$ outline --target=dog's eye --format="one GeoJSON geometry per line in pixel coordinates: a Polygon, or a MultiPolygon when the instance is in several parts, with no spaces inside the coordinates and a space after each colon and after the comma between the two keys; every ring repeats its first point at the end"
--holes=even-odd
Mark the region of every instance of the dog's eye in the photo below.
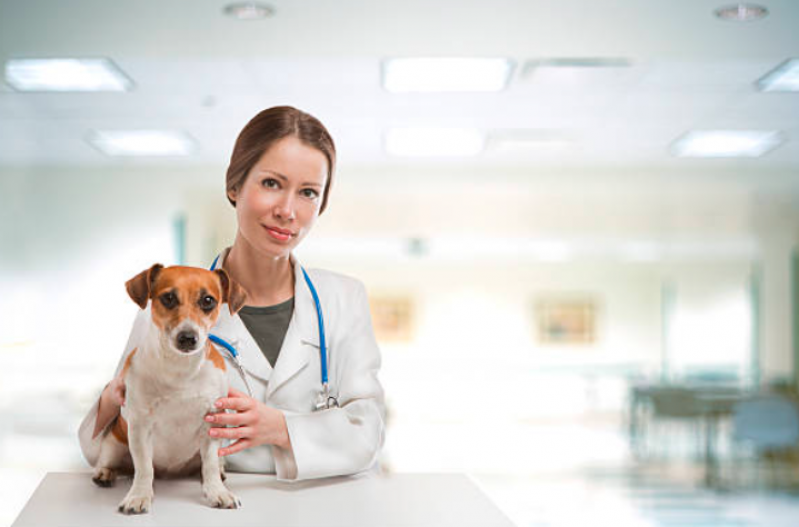
{"type": "Polygon", "coordinates": [[[175,294],[171,292],[163,293],[159,298],[161,302],[167,309],[171,309],[175,307],[178,303],[177,298],[175,294]]]}
{"type": "Polygon", "coordinates": [[[209,295],[204,295],[206,296],[201,297],[199,304],[202,309],[207,312],[213,310],[217,303],[215,298],[209,295]]]}

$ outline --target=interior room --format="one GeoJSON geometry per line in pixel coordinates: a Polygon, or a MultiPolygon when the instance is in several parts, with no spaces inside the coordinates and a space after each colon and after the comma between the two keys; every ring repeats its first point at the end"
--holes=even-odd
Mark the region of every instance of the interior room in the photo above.
{"type": "Polygon", "coordinates": [[[365,285],[382,362],[379,374],[386,400],[385,442],[378,460],[383,473],[464,473],[517,526],[788,526],[799,515],[799,319],[799,4],[791,0],[758,0],[756,4],[703,0],[657,3],[626,0],[371,2],[319,0],[114,2],[0,1],[0,361],[0,526],[11,526],[47,472],[91,472],[78,443],[77,427],[115,372],[139,308],[127,295],[124,283],[154,263],[206,267],[237,237],[237,214],[225,195],[225,174],[238,133],[256,113],[273,106],[292,105],[320,119],[335,140],[337,160],[327,208],[294,254],[305,265],[355,277],[365,285]]]}

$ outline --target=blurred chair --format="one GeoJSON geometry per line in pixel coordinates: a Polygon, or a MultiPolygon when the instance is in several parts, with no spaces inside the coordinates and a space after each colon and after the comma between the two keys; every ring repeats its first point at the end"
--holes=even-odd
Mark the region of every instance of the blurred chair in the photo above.
{"type": "MultiPolygon", "coordinates": [[[[649,392],[651,415],[647,428],[652,429],[646,431],[647,443],[655,440],[654,450],[669,458],[673,457],[681,452],[675,451],[675,447],[688,446],[689,452],[695,457],[702,455],[702,427],[703,407],[693,390],[683,387],[662,386],[649,392]],[[688,437],[688,442],[680,440],[688,437]],[[664,447],[659,443],[666,443],[664,447]]],[[[647,450],[653,450],[652,446],[648,445],[647,450]]]]}
{"type": "Polygon", "coordinates": [[[756,476],[760,474],[760,461],[765,458],[769,470],[773,478],[778,461],[785,461],[789,459],[786,454],[795,455],[799,446],[799,409],[795,400],[784,395],[774,393],[757,396],[741,401],[734,406],[732,422],[732,441],[736,451],[733,460],[736,465],[741,459],[737,451],[742,446],[748,446],[754,454],[756,476]]]}

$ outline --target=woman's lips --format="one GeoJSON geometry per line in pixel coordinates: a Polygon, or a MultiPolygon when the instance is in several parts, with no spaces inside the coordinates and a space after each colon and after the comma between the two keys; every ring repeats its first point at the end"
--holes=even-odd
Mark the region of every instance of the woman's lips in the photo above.
{"type": "Polygon", "coordinates": [[[274,238],[280,241],[288,241],[294,234],[290,231],[285,230],[273,227],[264,226],[268,234],[274,238]]]}

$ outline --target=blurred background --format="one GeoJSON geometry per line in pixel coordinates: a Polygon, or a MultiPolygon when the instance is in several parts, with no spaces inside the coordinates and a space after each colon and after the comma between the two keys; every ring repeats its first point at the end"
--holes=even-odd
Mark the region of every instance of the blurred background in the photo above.
{"type": "Polygon", "coordinates": [[[794,525],[799,509],[799,426],[795,398],[799,349],[799,93],[799,4],[791,0],[759,0],[757,5],[711,0],[569,0],[423,1],[271,0],[263,4],[176,0],[135,2],[0,0],[0,488],[0,525],[10,525],[47,471],[87,470],[76,439],[77,426],[115,370],[137,308],[125,294],[124,282],[154,262],[206,266],[235,236],[235,216],[224,195],[224,175],[236,135],[256,112],[275,105],[292,105],[319,117],[335,138],[340,156],[329,207],[296,254],[304,264],[354,275],[366,284],[383,356],[382,376],[390,411],[383,465],[388,472],[465,472],[520,526],[794,525]]]}

